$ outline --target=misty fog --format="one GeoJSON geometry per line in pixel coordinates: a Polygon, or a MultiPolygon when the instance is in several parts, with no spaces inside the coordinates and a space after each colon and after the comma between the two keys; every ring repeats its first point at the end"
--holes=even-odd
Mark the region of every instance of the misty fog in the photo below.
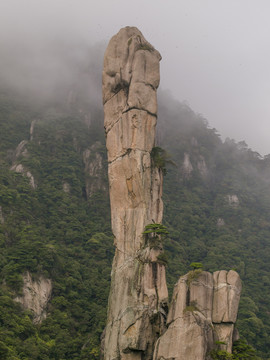
{"type": "Polygon", "coordinates": [[[65,102],[72,91],[79,91],[89,103],[101,104],[101,75],[104,50],[110,38],[122,27],[128,25],[137,26],[151,43],[161,52],[163,59],[161,63],[161,89],[168,89],[176,100],[187,102],[196,113],[200,113],[206,118],[211,126],[217,128],[223,138],[228,136],[237,140],[245,140],[251,148],[263,154],[270,153],[269,136],[269,125],[270,107],[268,99],[270,88],[270,77],[269,68],[270,52],[267,46],[270,31],[268,17],[270,2],[263,0],[256,2],[249,0],[218,2],[214,0],[207,0],[203,2],[196,0],[171,0],[166,3],[160,0],[144,2],[140,0],[136,2],[117,0],[113,2],[85,0],[10,0],[0,2],[0,79],[2,86],[11,87],[35,99],[57,99],[65,102]]]}

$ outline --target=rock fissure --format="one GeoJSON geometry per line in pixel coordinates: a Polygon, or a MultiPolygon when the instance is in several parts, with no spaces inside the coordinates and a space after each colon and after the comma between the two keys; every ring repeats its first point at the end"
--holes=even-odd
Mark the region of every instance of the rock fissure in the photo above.
{"type": "Polygon", "coordinates": [[[146,112],[148,114],[157,118],[157,114],[151,112],[140,107],[136,107],[134,106],[132,107],[128,107],[125,111],[124,109],[123,114],[127,113],[132,110],[137,110],[146,112]]]}
{"type": "Polygon", "coordinates": [[[107,104],[111,99],[117,95],[118,95],[118,94],[121,90],[121,88],[119,88],[119,90],[113,93],[110,98],[106,99],[103,103],[103,105],[107,104]]]}
{"type": "MultiPolygon", "coordinates": [[[[110,164],[130,154],[134,149],[129,148],[129,149],[126,150],[126,152],[118,156],[112,160],[108,161],[108,164],[110,164]]],[[[149,154],[149,152],[141,149],[137,149],[135,150],[140,150],[142,153],[149,154]]]]}
{"type": "Polygon", "coordinates": [[[108,135],[108,133],[112,130],[115,125],[120,122],[121,118],[118,118],[116,121],[105,129],[105,134],[108,135]]]}

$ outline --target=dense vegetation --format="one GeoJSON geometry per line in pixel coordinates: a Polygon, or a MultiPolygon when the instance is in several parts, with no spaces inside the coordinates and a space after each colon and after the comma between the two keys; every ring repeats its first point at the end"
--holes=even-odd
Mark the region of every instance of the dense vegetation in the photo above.
{"type": "Polygon", "coordinates": [[[111,263],[113,254],[112,239],[110,228],[108,193],[95,192],[89,203],[86,198],[84,168],[82,160],[82,150],[97,140],[95,124],[89,131],[85,131],[86,126],[75,114],[69,115],[49,109],[43,113],[42,120],[35,125],[35,139],[27,144],[27,156],[14,157],[12,150],[24,139],[28,140],[31,121],[41,114],[33,114],[30,109],[8,99],[1,102],[0,122],[1,148],[0,199],[3,222],[0,227],[1,254],[0,259],[1,282],[0,295],[0,359],[82,359],[97,358],[99,350],[99,337],[103,330],[106,313],[111,263]],[[53,280],[53,295],[49,307],[49,317],[39,326],[33,326],[31,313],[27,312],[23,313],[19,305],[11,299],[20,292],[22,287],[22,274],[27,270],[37,277],[40,273],[53,280]],[[19,162],[33,174],[38,188],[32,190],[28,178],[9,170],[13,162],[19,162]],[[63,191],[63,183],[69,183],[70,191],[63,191]],[[78,146],[74,146],[74,139],[78,139],[78,146]]]}
{"type": "MultiPolygon", "coordinates": [[[[110,228],[110,212],[107,185],[106,153],[101,111],[99,107],[91,108],[91,121],[86,121],[87,111],[76,105],[69,107],[58,104],[33,105],[21,97],[8,91],[1,91],[0,99],[0,277],[0,359],[99,359],[100,337],[104,327],[113,253],[113,240],[110,228]],[[24,310],[12,299],[22,293],[22,276],[26,271],[30,272],[35,280],[40,274],[53,280],[53,293],[49,304],[47,317],[41,324],[33,325],[33,313],[24,310]],[[88,148],[90,155],[87,159],[94,164],[97,152],[102,160],[100,172],[86,173],[84,154],[88,148]],[[11,167],[18,164],[23,165],[24,173],[16,173],[11,167]],[[36,120],[32,138],[29,133],[32,120],[36,120]],[[36,188],[31,185],[27,171],[32,174],[36,188]],[[27,141],[18,148],[23,139],[27,141]],[[89,182],[93,186],[88,190],[89,182]]],[[[239,272],[244,283],[239,314],[238,326],[241,336],[257,349],[258,355],[265,359],[270,358],[270,268],[270,190],[269,185],[270,161],[268,157],[262,158],[242,143],[227,140],[223,143],[214,129],[209,128],[205,119],[197,115],[186,105],[176,103],[164,93],[160,99],[160,112],[157,149],[166,148],[166,159],[171,161],[159,163],[166,175],[164,186],[164,223],[171,234],[163,241],[168,258],[167,276],[170,292],[179,275],[188,272],[190,263],[202,262],[206,270],[235,269],[239,272]]],[[[160,151],[153,155],[154,161],[160,161],[160,151]]]]}

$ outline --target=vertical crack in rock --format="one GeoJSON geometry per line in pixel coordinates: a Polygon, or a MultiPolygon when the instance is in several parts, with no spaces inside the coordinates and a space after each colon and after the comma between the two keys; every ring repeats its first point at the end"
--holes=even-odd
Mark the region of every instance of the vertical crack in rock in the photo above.
{"type": "Polygon", "coordinates": [[[110,41],[104,57],[103,86],[104,119],[108,157],[108,167],[110,194],[112,231],[114,235],[116,250],[111,273],[111,287],[108,308],[108,313],[104,346],[104,356],[106,360],[126,359],[131,360],[152,359],[155,342],[162,333],[165,326],[167,302],[168,295],[165,274],[165,266],[157,260],[163,250],[162,246],[151,248],[142,234],[146,225],[154,222],[161,223],[163,214],[162,191],[162,172],[152,165],[150,153],[155,144],[155,132],[157,117],[157,98],[156,91],[159,85],[159,64],[161,57],[158,51],[149,43],[145,39],[139,30],[134,27],[127,27],[122,29],[110,41]]]}

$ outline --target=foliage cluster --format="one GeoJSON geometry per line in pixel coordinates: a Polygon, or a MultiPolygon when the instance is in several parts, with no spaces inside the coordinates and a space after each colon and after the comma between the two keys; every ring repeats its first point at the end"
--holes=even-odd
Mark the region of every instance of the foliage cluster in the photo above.
{"type": "MultiPolygon", "coordinates": [[[[110,213],[108,193],[97,189],[89,200],[86,195],[86,178],[83,152],[99,140],[103,165],[102,181],[107,181],[106,156],[101,116],[94,117],[90,127],[84,123],[84,115],[74,109],[67,111],[55,106],[36,109],[3,92],[0,97],[0,265],[0,359],[99,359],[100,336],[104,328],[113,252],[113,237],[110,230],[110,213]],[[41,274],[53,280],[53,291],[46,320],[39,326],[32,325],[32,313],[25,311],[12,300],[22,289],[22,274],[28,269],[36,278],[41,274]],[[37,189],[31,189],[28,178],[9,170],[14,161],[20,163],[35,177],[37,189]],[[27,155],[15,159],[15,148],[22,140],[28,140],[27,155]],[[33,140],[29,141],[29,131],[31,120],[37,120],[33,140]],[[64,191],[64,183],[69,184],[69,191],[64,191]]],[[[210,129],[204,119],[196,114],[185,104],[176,105],[169,99],[164,103],[160,102],[159,123],[160,145],[165,147],[172,155],[177,166],[168,168],[164,186],[164,229],[158,224],[150,224],[144,235],[149,238],[163,237],[163,244],[170,258],[167,270],[167,278],[170,291],[180,275],[188,272],[190,262],[203,263],[205,270],[237,269],[243,281],[243,292],[240,304],[238,324],[240,335],[257,349],[259,356],[265,359],[270,358],[270,316],[268,311],[270,302],[270,273],[268,265],[270,261],[270,193],[269,188],[270,162],[269,157],[262,158],[244,145],[227,140],[223,143],[214,129],[210,129]],[[183,176],[182,167],[185,152],[189,154],[194,171],[188,179],[183,176]],[[232,207],[227,200],[231,194],[236,194],[240,205],[232,207]],[[201,172],[202,158],[207,166],[207,171],[201,172]],[[222,225],[218,225],[219,218],[223,220],[222,225]]],[[[155,149],[152,154],[153,165],[166,172],[166,159],[163,150],[155,149]]]]}
{"type": "Polygon", "coordinates": [[[201,274],[202,270],[203,269],[199,268],[188,272],[187,281],[187,285],[190,286],[191,282],[195,281],[199,276],[201,274]]]}
{"type": "Polygon", "coordinates": [[[157,146],[152,148],[151,155],[152,162],[154,167],[160,169],[164,176],[167,174],[167,170],[166,166],[170,164],[171,165],[175,165],[175,164],[171,158],[171,156],[167,151],[162,148],[157,146]]]}
{"type": "MultiPolygon", "coordinates": [[[[82,159],[82,152],[97,140],[95,125],[88,130],[77,113],[72,116],[51,109],[45,113],[40,113],[35,128],[33,141],[29,141],[27,147],[27,156],[16,159],[13,154],[16,147],[22,140],[29,140],[30,123],[35,118],[29,109],[20,108],[11,98],[5,111],[0,111],[0,132],[4,139],[0,144],[1,159],[0,192],[1,220],[0,225],[0,284],[0,329],[0,359],[99,359],[99,350],[100,336],[104,327],[110,278],[110,270],[113,253],[108,194],[98,191],[90,199],[86,199],[84,165],[82,159]],[[53,294],[49,305],[47,318],[38,326],[33,325],[33,314],[24,310],[12,300],[22,290],[22,274],[27,270],[36,278],[41,274],[52,279],[53,285],[53,294]],[[28,178],[9,170],[12,162],[20,163],[34,175],[38,189],[31,189],[28,178]],[[63,183],[68,183],[70,191],[64,192],[63,183]]],[[[106,178],[106,161],[104,157],[104,177],[106,178]]]]}
{"type": "Polygon", "coordinates": [[[210,353],[211,358],[214,360],[246,360],[250,359],[255,360],[260,360],[260,358],[256,356],[255,350],[243,340],[238,340],[234,342],[232,354],[227,352],[227,351],[219,349],[222,344],[222,343],[217,344],[218,349],[212,350],[210,353]]]}
{"type": "Polygon", "coordinates": [[[166,226],[156,223],[152,223],[154,224],[149,224],[145,226],[145,230],[144,230],[143,234],[148,236],[150,235],[154,237],[158,237],[159,235],[163,236],[164,235],[168,235],[169,233],[166,226]]]}
{"type": "Polygon", "coordinates": [[[163,247],[163,242],[165,238],[169,233],[166,226],[163,225],[158,223],[153,223],[145,226],[145,228],[143,234],[145,238],[147,247],[148,246],[150,246],[150,248],[154,248],[162,250],[162,252],[158,255],[157,260],[160,264],[167,266],[168,262],[168,255],[164,252],[163,247]]]}

